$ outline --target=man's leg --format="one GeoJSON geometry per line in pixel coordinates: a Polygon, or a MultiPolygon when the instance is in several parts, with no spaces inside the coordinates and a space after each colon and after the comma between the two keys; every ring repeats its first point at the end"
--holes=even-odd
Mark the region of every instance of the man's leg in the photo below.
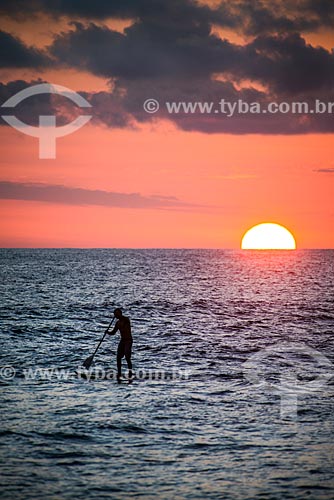
{"type": "Polygon", "coordinates": [[[121,369],[122,359],[124,355],[124,343],[121,341],[120,341],[118,346],[117,355],[117,379],[120,380],[121,376],[121,369]]]}
{"type": "Polygon", "coordinates": [[[124,352],[128,367],[129,371],[129,378],[132,378],[132,365],[131,356],[132,342],[127,342],[125,346],[125,352],[124,352]]]}

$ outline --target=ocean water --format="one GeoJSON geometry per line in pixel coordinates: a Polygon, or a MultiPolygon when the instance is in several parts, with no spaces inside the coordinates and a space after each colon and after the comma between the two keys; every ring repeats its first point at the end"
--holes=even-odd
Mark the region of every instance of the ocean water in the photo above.
{"type": "Polygon", "coordinates": [[[42,500],[81,499],[224,499],[229,500],[334,499],[333,409],[334,315],[334,251],[293,251],[151,250],[2,249],[1,254],[1,498],[42,500]],[[110,320],[113,309],[120,306],[131,319],[134,337],[133,362],[138,378],[131,383],[117,384],[113,376],[103,377],[107,370],[114,370],[118,337],[107,337],[97,354],[90,381],[75,372],[93,351],[110,320]]]}

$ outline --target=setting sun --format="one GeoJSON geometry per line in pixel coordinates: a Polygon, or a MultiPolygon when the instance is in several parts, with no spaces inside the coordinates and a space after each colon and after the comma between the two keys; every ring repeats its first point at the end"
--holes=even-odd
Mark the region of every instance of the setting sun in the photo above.
{"type": "Polygon", "coordinates": [[[276,223],[261,223],[249,229],[242,238],[241,249],[281,249],[292,250],[296,249],[296,245],[294,237],[288,229],[276,223]]]}

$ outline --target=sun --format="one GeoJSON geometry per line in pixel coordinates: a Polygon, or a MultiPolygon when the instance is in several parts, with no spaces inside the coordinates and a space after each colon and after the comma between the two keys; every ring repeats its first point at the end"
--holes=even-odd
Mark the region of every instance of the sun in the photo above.
{"type": "Polygon", "coordinates": [[[241,246],[242,249],[273,249],[296,250],[296,244],[295,239],[291,232],[282,225],[275,223],[261,223],[249,229],[243,236],[241,246]]]}

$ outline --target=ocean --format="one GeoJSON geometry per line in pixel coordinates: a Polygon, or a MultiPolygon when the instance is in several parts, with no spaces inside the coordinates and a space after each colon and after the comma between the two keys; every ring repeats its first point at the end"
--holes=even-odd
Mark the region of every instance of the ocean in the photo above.
{"type": "Polygon", "coordinates": [[[245,500],[334,499],[334,457],[333,432],[334,294],[334,250],[261,251],[204,250],[39,249],[1,249],[1,274],[1,498],[21,500],[124,499],[163,500],[208,499],[245,500]],[[118,336],[106,338],[98,352],[91,370],[82,374],[82,363],[92,353],[110,321],[115,307],[120,307],[131,320],[134,340],[133,361],[136,378],[132,383],[117,383],[114,377],[118,336]]]}

